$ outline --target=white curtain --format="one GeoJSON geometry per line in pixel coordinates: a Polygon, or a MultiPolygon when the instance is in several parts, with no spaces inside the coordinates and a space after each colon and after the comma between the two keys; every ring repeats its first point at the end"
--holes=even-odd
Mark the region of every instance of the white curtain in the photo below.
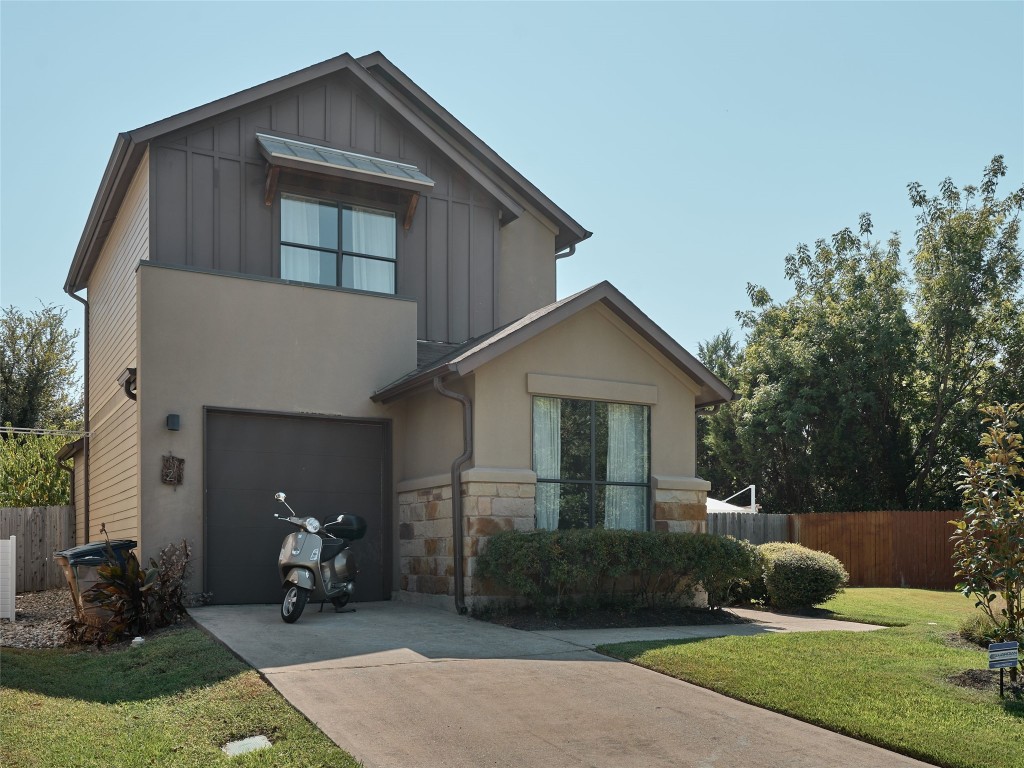
{"type": "MultiPolygon", "coordinates": [[[[345,232],[346,250],[394,260],[396,243],[395,216],[365,209],[346,209],[347,216],[343,228],[345,232]]],[[[395,291],[393,265],[370,259],[352,257],[352,288],[390,293],[395,291]]]]}
{"type": "MultiPolygon", "coordinates": [[[[533,414],[534,448],[534,469],[539,479],[559,479],[561,462],[561,402],[558,398],[535,397],[533,414]]],[[[560,484],[538,482],[536,488],[536,528],[541,529],[553,530],[558,529],[560,484]]]]}
{"type": "Polygon", "coordinates": [[[315,201],[309,201],[289,196],[283,196],[281,202],[281,239],[288,242],[314,246],[322,245],[320,241],[320,204],[315,201]]]}
{"type": "MultiPolygon", "coordinates": [[[[321,245],[321,226],[322,206],[317,202],[283,195],[281,202],[281,237],[283,241],[315,246],[321,245]]],[[[313,283],[327,282],[330,276],[321,274],[321,252],[313,250],[283,245],[281,251],[281,277],[285,279],[313,283]]]]}
{"type": "MultiPolygon", "coordinates": [[[[626,482],[645,483],[647,479],[648,423],[646,407],[626,404],[608,403],[607,482],[626,482]]],[[[644,530],[647,516],[646,501],[646,488],[641,486],[618,486],[608,485],[605,490],[605,527],[611,529],[644,530]]]]}

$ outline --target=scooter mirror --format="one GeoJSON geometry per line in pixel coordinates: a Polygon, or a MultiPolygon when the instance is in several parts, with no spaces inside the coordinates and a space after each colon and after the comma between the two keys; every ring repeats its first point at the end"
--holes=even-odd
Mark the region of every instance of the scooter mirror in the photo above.
{"type": "Polygon", "coordinates": [[[277,492],[274,498],[278,501],[283,503],[286,499],[286,495],[282,492],[277,492]]]}

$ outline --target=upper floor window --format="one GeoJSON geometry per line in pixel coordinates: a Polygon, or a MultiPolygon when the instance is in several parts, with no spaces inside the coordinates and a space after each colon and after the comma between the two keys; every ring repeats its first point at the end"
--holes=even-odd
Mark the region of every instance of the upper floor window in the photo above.
{"type": "Polygon", "coordinates": [[[281,256],[280,275],[282,279],[394,294],[396,290],[396,215],[392,212],[351,205],[340,205],[331,201],[290,194],[281,194],[281,256]]]}
{"type": "Polygon", "coordinates": [[[537,476],[536,499],[536,526],[541,530],[597,527],[637,530],[646,530],[650,497],[650,444],[649,437],[650,407],[639,405],[535,396],[533,400],[533,463],[537,476]]]}

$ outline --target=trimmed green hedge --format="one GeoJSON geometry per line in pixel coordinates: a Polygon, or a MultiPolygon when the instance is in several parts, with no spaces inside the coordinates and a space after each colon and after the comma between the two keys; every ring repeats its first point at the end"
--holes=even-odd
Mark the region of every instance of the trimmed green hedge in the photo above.
{"type": "Polygon", "coordinates": [[[650,606],[675,603],[690,599],[698,586],[707,591],[709,607],[718,608],[727,603],[730,590],[739,581],[756,579],[756,555],[754,547],[747,542],[708,534],[671,533],[594,529],[560,531],[502,532],[492,537],[478,562],[478,574],[542,610],[579,604],[590,605],[625,599],[650,606]]]}
{"type": "Polygon", "coordinates": [[[848,583],[849,575],[842,563],[831,554],[810,549],[794,543],[772,542],[759,546],[757,550],[763,565],[763,583],[768,602],[771,606],[782,609],[809,608],[825,602],[840,592],[848,583]]]}

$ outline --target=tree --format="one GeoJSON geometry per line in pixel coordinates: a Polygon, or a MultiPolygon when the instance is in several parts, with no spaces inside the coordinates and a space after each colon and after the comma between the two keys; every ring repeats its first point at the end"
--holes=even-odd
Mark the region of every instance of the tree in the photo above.
{"type": "Polygon", "coordinates": [[[912,255],[915,285],[914,312],[919,331],[919,396],[922,407],[918,420],[913,455],[915,475],[909,492],[914,505],[940,507],[957,503],[951,478],[959,458],[970,450],[976,431],[975,415],[982,403],[993,402],[1004,376],[1014,371],[1019,384],[1022,357],[1012,357],[1022,344],[1021,313],[1022,254],[1019,240],[1020,212],[1024,202],[1024,186],[1001,199],[997,195],[998,181],[1007,174],[1002,155],[994,157],[984,172],[981,185],[959,188],[947,177],[936,195],[929,197],[920,183],[908,184],[911,204],[919,211],[916,250],[912,255]]]}
{"type": "MultiPolygon", "coordinates": [[[[726,404],[719,408],[698,411],[696,422],[696,438],[699,459],[698,474],[712,484],[712,491],[720,498],[749,484],[742,474],[745,464],[737,435],[738,431],[737,418],[740,409],[726,404]]],[[[700,342],[698,349],[698,357],[716,376],[734,390],[737,386],[737,368],[741,354],[740,345],[733,339],[731,331],[725,330],[706,342],[700,342]]]]}
{"type": "MultiPolygon", "coordinates": [[[[775,304],[765,289],[748,284],[748,294],[755,309],[737,315],[748,332],[747,343],[734,368],[735,387],[742,399],[712,416],[703,441],[715,473],[760,486],[775,511],[797,512],[876,508],[901,504],[908,481],[907,384],[914,370],[915,333],[906,309],[909,299],[900,265],[900,242],[894,235],[885,247],[871,239],[871,219],[863,214],[856,235],[849,227],[810,248],[802,243],[786,260],[786,275],[793,283],[795,295],[785,303],[775,304]]],[[[702,352],[715,353],[721,342],[703,347],[702,352]]]]}
{"type": "Polygon", "coordinates": [[[6,433],[0,428],[0,461],[0,507],[34,507],[67,505],[71,503],[70,475],[56,466],[55,456],[57,452],[67,444],[71,438],[59,435],[35,435],[6,433]]]}
{"type": "Polygon", "coordinates": [[[81,420],[81,402],[74,358],[77,332],[70,332],[65,328],[66,310],[48,306],[27,314],[11,306],[3,309],[0,318],[0,424],[18,427],[42,427],[71,428],[81,420]]]}
{"type": "Polygon", "coordinates": [[[959,188],[947,178],[933,197],[918,183],[909,185],[911,205],[919,211],[910,282],[900,269],[898,236],[894,235],[886,247],[871,241],[871,218],[863,215],[857,235],[847,228],[810,248],[802,244],[786,258],[786,275],[794,287],[794,297],[778,305],[761,286],[747,285],[753,309],[736,314],[747,333],[744,348],[724,354],[719,336],[700,349],[707,363],[722,364],[741,400],[704,419],[700,437],[702,471],[708,476],[758,484],[770,509],[788,512],[883,508],[952,508],[960,503],[954,484],[960,457],[970,452],[978,427],[978,408],[982,403],[1016,401],[1024,391],[1024,326],[1020,213],[1024,205],[1024,187],[1000,199],[997,184],[1007,172],[1001,156],[996,156],[985,170],[981,185],[959,188]]]}
{"type": "Polygon", "coordinates": [[[995,626],[993,640],[1024,642],[1024,461],[1022,437],[1018,420],[1024,413],[1024,403],[981,407],[986,427],[979,442],[984,454],[982,459],[962,458],[963,469],[958,489],[962,492],[965,512],[961,520],[951,521],[955,528],[953,557],[959,582],[956,587],[965,595],[976,599],[975,605],[985,613],[995,626]]]}

